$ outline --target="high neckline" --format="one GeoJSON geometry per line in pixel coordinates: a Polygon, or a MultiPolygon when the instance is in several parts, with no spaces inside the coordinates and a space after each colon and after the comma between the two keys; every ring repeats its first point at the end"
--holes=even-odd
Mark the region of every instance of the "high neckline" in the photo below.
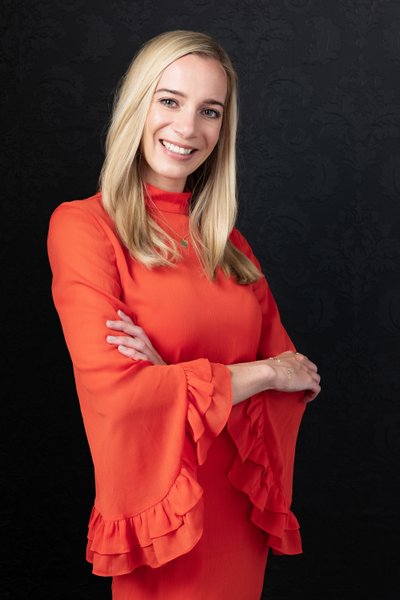
{"type": "Polygon", "coordinates": [[[149,209],[155,205],[160,210],[166,212],[186,214],[189,212],[189,207],[191,195],[191,191],[176,192],[172,192],[160,189],[148,183],[144,183],[146,203],[149,209]]]}

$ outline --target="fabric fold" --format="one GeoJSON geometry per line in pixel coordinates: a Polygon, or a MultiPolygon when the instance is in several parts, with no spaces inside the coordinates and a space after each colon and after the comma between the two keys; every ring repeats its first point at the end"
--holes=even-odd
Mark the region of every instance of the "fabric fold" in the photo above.
{"type": "MultiPolygon", "coordinates": [[[[301,551],[297,521],[290,511],[294,445],[302,413],[293,394],[283,394],[279,398],[270,393],[256,396],[232,408],[230,372],[226,365],[272,356],[292,348],[265,278],[253,285],[239,285],[219,271],[213,283],[206,281],[195,253],[185,252],[175,269],[163,269],[158,276],[133,259],[121,244],[113,223],[102,207],[101,194],[91,198],[63,204],[53,214],[49,231],[49,258],[53,273],[53,295],[71,357],[82,414],[95,469],[96,499],[89,526],[87,556],[96,575],[109,576],[128,574],[141,565],[158,567],[190,552],[203,535],[203,490],[197,479],[197,466],[205,463],[209,447],[226,425],[238,451],[228,474],[232,485],[247,494],[252,506],[252,522],[268,534],[275,553],[295,553],[301,551]],[[115,317],[120,308],[145,330],[167,364],[153,365],[146,361],[134,361],[122,355],[105,341],[110,332],[105,322],[115,317]],[[178,290],[171,299],[170,289],[178,290]]],[[[169,203],[167,215],[174,215],[181,226],[184,217],[180,203],[169,203]]],[[[234,240],[253,259],[244,239],[237,233],[234,240]]]]}
{"type": "Polygon", "coordinates": [[[203,530],[203,490],[196,478],[197,465],[204,462],[213,439],[220,433],[226,424],[231,408],[231,387],[229,370],[222,365],[210,363],[206,358],[179,364],[185,375],[187,390],[187,421],[191,437],[195,445],[194,450],[188,437],[183,448],[181,469],[166,496],[155,505],[138,514],[107,519],[95,505],[90,518],[86,559],[93,564],[93,573],[102,576],[113,576],[128,573],[142,565],[158,567],[190,551],[201,538],[203,530]]]}
{"type": "Polygon", "coordinates": [[[204,360],[196,360],[196,369],[194,369],[191,362],[181,364],[186,375],[189,401],[187,418],[190,426],[191,435],[196,447],[196,453],[198,464],[203,465],[206,459],[208,450],[212,442],[219,434],[226,425],[232,405],[230,371],[223,365],[204,360]]]}
{"type": "MultiPolygon", "coordinates": [[[[268,534],[268,543],[275,554],[298,554],[302,552],[302,547],[298,522],[294,514],[290,511],[291,497],[291,481],[290,491],[286,490],[282,477],[288,472],[292,472],[292,464],[284,464],[286,458],[280,451],[279,446],[270,431],[265,430],[274,426],[274,402],[279,403],[283,398],[292,396],[292,403],[300,408],[299,415],[305,410],[300,404],[300,394],[283,394],[266,392],[255,396],[248,402],[244,402],[235,406],[228,423],[228,431],[238,450],[237,456],[228,474],[229,480],[235,488],[247,494],[252,504],[251,521],[268,534]],[[266,419],[270,422],[266,428],[266,419]],[[270,405],[266,415],[268,404],[270,405]]],[[[293,460],[289,453],[289,463],[293,460]]]]}
{"type": "Polygon", "coordinates": [[[89,562],[93,563],[93,573],[102,576],[111,576],[125,574],[144,564],[156,568],[191,550],[199,540],[202,534],[203,508],[202,495],[203,491],[190,467],[186,464],[181,470],[169,492],[158,504],[137,515],[116,519],[107,519],[102,516],[95,506],[90,516],[86,557],[89,562]]]}

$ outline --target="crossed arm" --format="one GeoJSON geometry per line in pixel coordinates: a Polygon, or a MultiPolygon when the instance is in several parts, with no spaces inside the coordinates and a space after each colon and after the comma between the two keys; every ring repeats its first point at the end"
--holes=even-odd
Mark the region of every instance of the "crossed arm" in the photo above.
{"type": "MultiPolygon", "coordinates": [[[[250,362],[226,365],[231,374],[232,396],[234,405],[262,391],[271,390],[286,392],[292,392],[305,391],[304,401],[309,402],[315,399],[321,390],[317,366],[303,354],[287,351],[270,358],[250,362]]],[[[134,324],[130,317],[121,311],[118,311],[119,320],[107,320],[106,325],[114,333],[107,336],[106,341],[110,344],[116,346],[119,352],[132,360],[144,360],[159,365],[166,364],[152,344],[145,331],[134,324]]]]}

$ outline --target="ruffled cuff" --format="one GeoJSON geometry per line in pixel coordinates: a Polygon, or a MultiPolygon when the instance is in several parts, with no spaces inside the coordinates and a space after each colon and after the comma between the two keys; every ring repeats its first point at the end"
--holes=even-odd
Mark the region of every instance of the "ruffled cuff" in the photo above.
{"type": "Polygon", "coordinates": [[[188,412],[187,417],[192,438],[195,444],[198,464],[202,465],[206,459],[208,450],[212,442],[220,433],[226,424],[232,407],[231,379],[229,370],[222,364],[212,363],[205,359],[198,360],[185,363],[181,363],[187,379],[188,399],[188,412]]]}
{"type": "Polygon", "coordinates": [[[213,440],[223,429],[228,419],[232,404],[230,374],[225,366],[211,363],[204,358],[181,364],[186,378],[188,403],[187,420],[189,430],[196,447],[196,457],[193,452],[190,437],[186,436],[181,469],[169,491],[162,500],[150,508],[133,516],[118,515],[111,518],[101,513],[96,506],[93,508],[89,524],[88,540],[86,557],[93,565],[93,573],[102,576],[113,576],[127,574],[143,564],[155,568],[191,551],[201,538],[203,530],[203,491],[196,479],[196,467],[205,461],[208,449],[213,440]]]}
{"type": "Polygon", "coordinates": [[[249,401],[236,405],[228,422],[228,430],[238,450],[238,454],[233,464],[228,476],[233,486],[247,494],[253,506],[251,517],[252,522],[269,535],[269,545],[275,554],[297,554],[302,553],[302,548],[298,521],[290,509],[290,502],[287,501],[274,473],[271,464],[274,452],[273,448],[267,448],[265,441],[264,432],[263,394],[254,397],[249,401]]]}
{"type": "Polygon", "coordinates": [[[201,537],[203,529],[203,512],[202,489],[188,468],[182,467],[177,479],[164,499],[154,506],[135,516],[111,520],[104,518],[97,509],[93,508],[89,524],[88,540],[86,558],[93,566],[93,573],[102,576],[113,576],[127,574],[143,564],[156,568],[190,551],[197,543],[201,537]]]}

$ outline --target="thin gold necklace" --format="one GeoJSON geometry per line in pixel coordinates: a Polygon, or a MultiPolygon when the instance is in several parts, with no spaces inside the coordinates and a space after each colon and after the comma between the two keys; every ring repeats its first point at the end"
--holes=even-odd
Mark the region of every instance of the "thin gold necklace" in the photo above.
{"type": "Polygon", "coordinates": [[[166,220],[163,215],[161,211],[154,202],[150,196],[150,195],[147,196],[151,203],[157,211],[160,217],[163,222],[175,235],[178,239],[179,243],[185,248],[188,248],[189,244],[188,240],[186,239],[190,236],[190,232],[186,235],[182,237],[166,220]]]}

